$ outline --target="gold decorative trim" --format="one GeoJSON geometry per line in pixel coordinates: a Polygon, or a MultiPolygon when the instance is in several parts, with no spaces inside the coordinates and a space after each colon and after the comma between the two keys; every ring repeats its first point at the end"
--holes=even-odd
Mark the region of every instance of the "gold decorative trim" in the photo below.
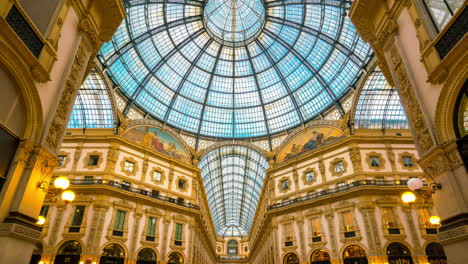
{"type": "Polygon", "coordinates": [[[89,169],[87,170],[92,170],[100,167],[101,164],[103,160],[103,157],[102,152],[94,151],[87,153],[85,158],[83,160],[83,167],[89,169]],[[96,165],[89,165],[89,161],[91,157],[92,156],[98,156],[98,161],[96,165]]]}
{"type": "Polygon", "coordinates": [[[278,183],[277,187],[278,186],[279,193],[285,193],[289,191],[290,189],[291,191],[291,181],[289,177],[287,176],[283,176],[283,177],[279,179],[278,183]],[[289,188],[283,189],[282,183],[287,180],[288,181],[288,185],[287,187],[289,188]]]}
{"type": "Polygon", "coordinates": [[[135,176],[137,171],[138,171],[138,161],[132,157],[124,157],[121,162],[120,164],[121,166],[121,170],[125,175],[130,176],[135,176]],[[125,170],[125,162],[132,162],[134,164],[133,171],[131,172],[125,170]]]}
{"type": "Polygon", "coordinates": [[[406,152],[398,153],[399,157],[398,161],[403,169],[410,170],[414,170],[418,169],[417,160],[416,156],[412,153],[406,152]],[[403,161],[403,157],[411,157],[412,161],[412,166],[405,166],[403,161]]]}
{"type": "Polygon", "coordinates": [[[187,191],[189,188],[189,183],[187,178],[183,176],[178,176],[176,179],[176,187],[179,191],[183,192],[187,192],[187,191]],[[179,181],[182,180],[184,181],[184,188],[180,188],[179,185],[179,181]]]}
{"type": "Polygon", "coordinates": [[[383,154],[373,151],[372,152],[366,153],[366,162],[368,165],[370,169],[376,170],[380,170],[385,168],[385,160],[382,155],[383,154]],[[379,166],[372,166],[371,162],[371,158],[373,157],[377,157],[378,158],[379,166]]]}
{"type": "Polygon", "coordinates": [[[151,176],[150,174],[151,181],[155,183],[156,184],[160,184],[164,183],[165,179],[165,175],[164,170],[159,167],[154,167],[151,171],[151,176]],[[159,181],[155,180],[154,179],[154,172],[159,172],[161,175],[161,177],[159,181]]]}
{"type": "Polygon", "coordinates": [[[332,176],[342,176],[346,171],[347,173],[347,167],[348,165],[344,158],[336,158],[330,162],[329,171],[331,172],[332,176]],[[343,171],[339,172],[335,172],[335,164],[340,163],[338,162],[342,162],[343,166],[343,171]]]}
{"type": "Polygon", "coordinates": [[[317,182],[317,177],[318,175],[316,170],[314,169],[316,168],[307,168],[303,173],[302,178],[304,185],[311,185],[316,182],[317,182]],[[314,175],[314,177],[312,181],[308,182],[307,180],[307,176],[305,176],[309,173],[313,173],[314,175]]]}

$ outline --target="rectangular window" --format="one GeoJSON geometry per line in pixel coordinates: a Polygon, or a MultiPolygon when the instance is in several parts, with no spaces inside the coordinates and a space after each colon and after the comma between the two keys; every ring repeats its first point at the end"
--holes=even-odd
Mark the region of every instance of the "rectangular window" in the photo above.
{"type": "Polygon", "coordinates": [[[281,183],[282,189],[285,190],[289,189],[289,181],[287,180],[283,180],[281,183]]]}
{"type": "Polygon", "coordinates": [[[183,224],[177,223],[176,222],[175,231],[175,236],[174,240],[175,240],[174,244],[177,246],[182,246],[182,238],[183,224]]]}
{"type": "Polygon", "coordinates": [[[313,218],[311,221],[312,235],[313,237],[320,236],[321,236],[321,225],[320,218],[316,217],[318,218],[313,218]]]}
{"type": "Polygon", "coordinates": [[[292,241],[294,236],[293,225],[290,223],[284,225],[285,233],[285,241],[292,241]]]}
{"type": "Polygon", "coordinates": [[[338,161],[340,162],[337,162],[333,164],[334,170],[335,173],[339,173],[344,172],[344,165],[342,161],[338,161]]]}
{"type": "Polygon", "coordinates": [[[128,172],[133,173],[134,171],[134,164],[135,166],[134,162],[129,161],[125,161],[124,166],[124,170],[128,172]]]}
{"type": "Polygon", "coordinates": [[[396,228],[398,225],[396,216],[394,211],[393,208],[387,207],[386,208],[382,208],[382,215],[385,227],[388,228],[396,228]]]}
{"type": "Polygon", "coordinates": [[[74,215],[72,220],[71,225],[69,229],[69,232],[79,232],[80,230],[80,226],[81,226],[85,210],[86,207],[84,206],[76,206],[75,208],[74,215]]]}
{"type": "Polygon", "coordinates": [[[315,177],[315,173],[312,171],[308,172],[307,172],[305,176],[306,176],[306,181],[307,183],[312,182],[314,181],[315,177]]]}
{"type": "Polygon", "coordinates": [[[344,229],[347,233],[349,231],[353,231],[355,230],[354,225],[352,213],[349,211],[347,211],[342,213],[343,225],[344,229]]]}
{"type": "Polygon", "coordinates": [[[99,155],[90,155],[89,158],[88,162],[88,166],[96,166],[98,165],[99,157],[100,159],[99,155]]]}
{"type": "Polygon", "coordinates": [[[156,229],[156,221],[157,219],[153,217],[149,217],[148,220],[146,235],[146,240],[154,242],[155,241],[156,229]]]}
{"type": "Polygon", "coordinates": [[[66,159],[66,155],[59,155],[58,158],[59,159],[58,166],[60,166],[60,167],[65,165],[66,159]]]}
{"type": "Polygon", "coordinates": [[[161,181],[161,179],[162,175],[160,171],[153,171],[153,180],[155,181],[159,181],[157,182],[161,181]]]}
{"type": "Polygon", "coordinates": [[[47,217],[49,209],[50,208],[49,205],[44,205],[41,207],[40,214],[38,215],[45,217],[47,217]]]}
{"type": "Polygon", "coordinates": [[[378,156],[371,156],[370,159],[370,163],[371,167],[380,167],[380,160],[378,156]]]}
{"type": "Polygon", "coordinates": [[[183,180],[179,179],[178,183],[178,187],[181,189],[185,189],[185,180],[183,180]]]}
{"type": "Polygon", "coordinates": [[[404,167],[413,167],[413,161],[411,156],[403,156],[402,159],[404,167]]]}
{"type": "Polygon", "coordinates": [[[177,200],[177,203],[182,204],[183,204],[185,200],[183,199],[185,198],[180,198],[180,196],[177,200]]]}
{"type": "Polygon", "coordinates": [[[126,211],[121,210],[117,210],[115,218],[113,234],[115,236],[123,236],[124,225],[125,223],[126,211]]]}

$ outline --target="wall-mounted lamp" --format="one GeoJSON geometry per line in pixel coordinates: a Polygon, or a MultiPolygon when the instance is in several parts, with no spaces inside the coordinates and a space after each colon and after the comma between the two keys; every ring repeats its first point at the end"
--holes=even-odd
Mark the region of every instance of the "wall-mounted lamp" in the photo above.
{"type": "MultiPolygon", "coordinates": [[[[72,202],[75,198],[75,194],[72,190],[67,190],[70,185],[70,182],[68,178],[62,176],[55,179],[52,186],[46,181],[42,181],[37,184],[37,187],[45,192],[46,192],[46,199],[51,203],[57,203],[57,207],[64,207],[67,203],[72,202]],[[61,199],[60,201],[59,196],[61,199]]],[[[45,222],[45,218],[39,215],[37,223],[39,225],[43,225],[45,222]]]]}

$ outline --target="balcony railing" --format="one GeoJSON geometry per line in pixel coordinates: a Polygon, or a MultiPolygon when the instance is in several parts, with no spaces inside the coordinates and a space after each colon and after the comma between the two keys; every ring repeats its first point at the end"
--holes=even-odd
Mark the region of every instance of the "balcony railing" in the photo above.
{"type": "Polygon", "coordinates": [[[338,188],[325,190],[309,194],[307,196],[299,197],[282,202],[278,203],[268,206],[268,210],[276,209],[298,203],[312,200],[318,198],[346,191],[352,189],[364,186],[393,186],[398,187],[407,185],[407,181],[405,180],[388,181],[384,180],[362,180],[360,181],[356,181],[347,185],[343,185],[338,188]]]}
{"type": "Polygon", "coordinates": [[[120,183],[116,181],[101,179],[70,179],[70,183],[75,186],[98,185],[108,186],[129,192],[149,197],[155,199],[168,202],[189,208],[199,210],[200,207],[189,202],[183,202],[174,198],[160,195],[159,194],[155,195],[150,191],[142,189],[132,187],[127,184],[120,183]]]}

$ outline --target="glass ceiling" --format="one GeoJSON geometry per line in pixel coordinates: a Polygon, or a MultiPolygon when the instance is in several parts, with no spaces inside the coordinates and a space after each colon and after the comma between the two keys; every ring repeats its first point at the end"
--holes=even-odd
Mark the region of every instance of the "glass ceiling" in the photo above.
{"type": "Polygon", "coordinates": [[[346,14],[351,1],[324,0],[284,0],[276,1],[248,0],[124,0],[127,16],[110,42],[104,44],[99,54],[100,60],[108,70],[107,72],[118,88],[129,99],[124,115],[133,106],[137,106],[154,118],[191,133],[204,136],[224,138],[241,138],[263,136],[277,133],[299,125],[317,116],[333,106],[341,109],[339,99],[345,95],[354,84],[371,54],[369,46],[360,39],[346,14]]]}
{"type": "Polygon", "coordinates": [[[101,75],[97,71],[96,69],[93,69],[83,83],[78,92],[68,125],[68,128],[114,128],[114,122],[112,106],[107,90],[101,75]]]}
{"type": "Polygon", "coordinates": [[[221,147],[210,152],[201,159],[199,166],[207,194],[208,202],[213,219],[216,232],[222,236],[243,236],[248,235],[252,224],[266,173],[266,171],[269,166],[267,160],[257,152],[247,147],[235,145],[221,147]]]}
{"type": "Polygon", "coordinates": [[[354,125],[354,128],[375,129],[409,129],[406,116],[400,101],[399,95],[395,89],[389,85],[379,68],[376,68],[367,78],[362,91],[360,94],[356,109],[354,125]]]}

